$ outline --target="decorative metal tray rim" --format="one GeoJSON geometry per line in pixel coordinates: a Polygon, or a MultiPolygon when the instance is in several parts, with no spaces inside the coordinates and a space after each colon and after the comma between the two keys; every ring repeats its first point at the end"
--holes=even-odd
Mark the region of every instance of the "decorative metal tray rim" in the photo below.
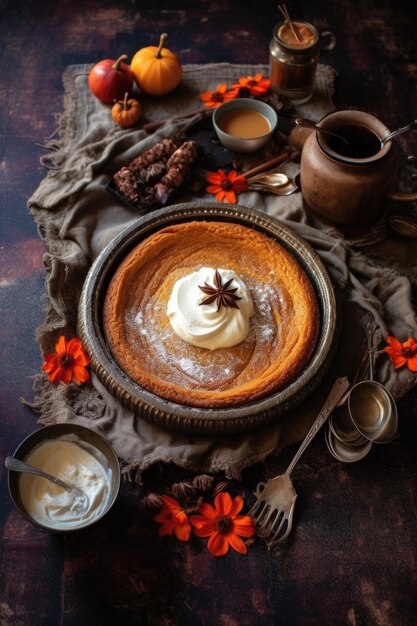
{"type": "Polygon", "coordinates": [[[310,245],[292,229],[265,213],[238,205],[212,202],[196,201],[165,207],[137,219],[112,240],[96,259],[85,280],[79,304],[78,327],[79,336],[89,356],[92,369],[107,389],[126,407],[148,420],[171,430],[203,435],[238,434],[271,424],[305,400],[317,387],[322,380],[335,353],[339,326],[335,295],[330,278],[319,256],[310,245]],[[320,329],[315,351],[305,368],[290,384],[270,395],[243,405],[221,408],[200,408],[177,404],[155,395],[139,386],[126,375],[114,361],[105,340],[102,324],[102,304],[108,283],[117,266],[133,247],[152,233],[172,224],[192,220],[211,220],[236,222],[258,230],[274,238],[295,256],[309,277],[315,289],[320,309],[320,329]]]}

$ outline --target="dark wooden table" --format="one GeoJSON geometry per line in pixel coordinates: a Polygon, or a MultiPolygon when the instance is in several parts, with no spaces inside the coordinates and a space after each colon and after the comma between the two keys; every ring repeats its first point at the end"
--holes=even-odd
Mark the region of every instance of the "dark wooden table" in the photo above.
{"type": "MultiPolygon", "coordinates": [[[[317,437],[293,474],[299,496],[294,534],[279,551],[269,554],[260,541],[251,546],[247,558],[234,553],[218,560],[210,556],[203,542],[180,543],[171,539],[159,540],[154,529],[141,524],[138,514],[139,486],[123,485],[118,501],[108,516],[89,530],[66,536],[49,535],[24,521],[12,507],[7,490],[6,473],[1,462],[0,522],[1,526],[0,587],[0,624],[22,626],[103,626],[120,624],[249,625],[279,624],[304,626],[345,625],[405,626],[417,623],[416,393],[400,401],[399,437],[392,445],[375,447],[363,462],[344,466],[329,455],[322,436],[317,437]]],[[[130,58],[137,49],[155,42],[163,30],[170,34],[169,46],[178,53],[183,63],[226,61],[238,63],[267,63],[272,26],[280,18],[276,3],[263,0],[224,0],[220,2],[153,0],[126,3],[113,0],[70,2],[63,0],[0,0],[1,81],[0,184],[0,296],[1,300],[0,459],[11,453],[25,436],[37,428],[36,417],[20,403],[20,397],[33,398],[31,377],[38,372],[42,359],[35,341],[35,329],[42,319],[44,285],[43,246],[25,204],[46,172],[38,160],[44,152],[40,146],[56,129],[56,113],[63,110],[61,74],[67,65],[93,62],[125,52],[130,58]]],[[[293,1],[288,5],[292,15],[312,22],[321,30],[330,28],[337,34],[337,47],[324,59],[339,72],[335,96],[336,105],[368,109],[394,129],[410,121],[417,113],[417,47],[415,10],[409,0],[323,0],[319,3],[293,1]]],[[[295,449],[290,449],[245,472],[241,486],[249,496],[258,481],[284,470],[295,449]]],[[[146,473],[147,486],[158,492],[179,479],[193,477],[173,467],[154,467],[146,473]]],[[[417,155],[417,135],[412,133],[400,139],[404,149],[417,155]]]]}

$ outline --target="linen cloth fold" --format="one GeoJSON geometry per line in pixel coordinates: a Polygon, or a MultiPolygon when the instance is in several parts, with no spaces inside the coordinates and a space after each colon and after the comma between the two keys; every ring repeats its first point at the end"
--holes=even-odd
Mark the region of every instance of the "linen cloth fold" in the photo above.
{"type": "MultiPolygon", "coordinates": [[[[69,422],[86,426],[104,435],[114,447],[127,477],[140,480],[142,471],[157,462],[173,463],[187,469],[214,473],[224,471],[227,476],[239,478],[242,470],[304,437],[316,415],[326,392],[334,377],[351,373],[364,341],[358,321],[367,310],[373,314],[384,339],[389,333],[403,341],[410,336],[417,337],[417,319],[412,300],[412,285],[417,276],[416,242],[387,240],[360,250],[349,245],[334,228],[326,227],[314,220],[305,209],[300,192],[284,198],[251,191],[239,195],[239,204],[265,212],[291,227],[313,246],[325,264],[343,304],[340,342],[331,372],[317,390],[300,406],[274,424],[249,433],[230,436],[196,436],[166,430],[127,409],[112,396],[93,373],[91,383],[81,386],[52,385],[42,373],[35,377],[35,397],[30,405],[40,414],[39,423],[69,422]]],[[[112,121],[110,109],[101,103],[89,92],[87,78],[91,65],[69,66],[63,76],[64,90],[64,111],[59,119],[59,137],[47,144],[48,152],[41,160],[49,171],[27,204],[47,247],[45,257],[47,302],[44,322],[38,330],[37,337],[42,354],[52,352],[59,335],[76,336],[78,303],[85,278],[92,264],[108,242],[139,216],[135,211],[119,201],[106,190],[106,184],[115,172],[161,139],[184,131],[195,119],[170,122],[149,136],[141,127],[123,131],[112,121]]],[[[167,118],[201,108],[198,94],[225,82],[232,85],[240,77],[260,72],[267,76],[268,68],[262,65],[235,65],[222,63],[210,65],[189,65],[183,67],[183,81],[175,93],[160,99],[141,97],[144,122],[167,118]]],[[[297,109],[297,114],[319,119],[335,107],[332,100],[334,72],[329,66],[319,64],[313,100],[297,109]]],[[[395,372],[385,355],[379,355],[376,365],[376,378],[387,386],[396,398],[402,397],[416,384],[416,375],[405,368],[395,372]]],[[[190,192],[183,191],[175,203],[197,199],[190,192]]],[[[290,174],[296,173],[298,165],[289,162],[284,168],[290,174]]],[[[214,199],[203,192],[198,199],[214,199]]]]}

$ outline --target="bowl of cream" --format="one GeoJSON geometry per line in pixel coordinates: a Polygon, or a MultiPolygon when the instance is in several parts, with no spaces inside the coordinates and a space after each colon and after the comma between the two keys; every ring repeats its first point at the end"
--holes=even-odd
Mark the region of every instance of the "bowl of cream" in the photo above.
{"type": "Polygon", "coordinates": [[[88,495],[88,506],[85,512],[74,506],[69,493],[63,488],[40,476],[8,470],[9,492],[14,505],[27,520],[47,530],[58,533],[69,532],[90,526],[95,523],[107,513],[114,503],[120,489],[120,467],[116,454],[105,438],[90,429],[78,425],[56,424],[41,428],[30,435],[20,444],[14,453],[15,457],[34,467],[74,485],[83,490],[88,495]]]}

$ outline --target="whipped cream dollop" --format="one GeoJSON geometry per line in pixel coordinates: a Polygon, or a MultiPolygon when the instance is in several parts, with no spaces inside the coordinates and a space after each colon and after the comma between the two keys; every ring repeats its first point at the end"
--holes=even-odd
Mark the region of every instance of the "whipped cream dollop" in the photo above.
{"type": "Polygon", "coordinates": [[[41,477],[31,474],[22,474],[20,480],[20,494],[23,505],[29,514],[38,522],[53,529],[68,529],[84,525],[99,516],[106,504],[110,493],[111,469],[106,459],[102,453],[86,442],[80,440],[74,435],[70,434],[54,440],[48,440],[38,445],[25,460],[29,464],[50,474],[75,485],[85,491],[89,499],[89,505],[87,511],[83,511],[79,503],[63,488],[41,477]]]}
{"type": "Polygon", "coordinates": [[[223,305],[217,310],[216,300],[210,304],[201,304],[208,296],[198,287],[207,284],[214,287],[215,268],[203,267],[201,269],[185,276],[175,282],[167,307],[167,312],[172,328],[177,335],[186,341],[196,346],[212,350],[231,347],[240,343],[247,337],[249,330],[249,320],[254,311],[253,302],[248,288],[236,272],[226,269],[218,269],[223,285],[229,280],[233,279],[228,289],[238,288],[235,293],[240,299],[236,301],[238,308],[223,305]]]}

